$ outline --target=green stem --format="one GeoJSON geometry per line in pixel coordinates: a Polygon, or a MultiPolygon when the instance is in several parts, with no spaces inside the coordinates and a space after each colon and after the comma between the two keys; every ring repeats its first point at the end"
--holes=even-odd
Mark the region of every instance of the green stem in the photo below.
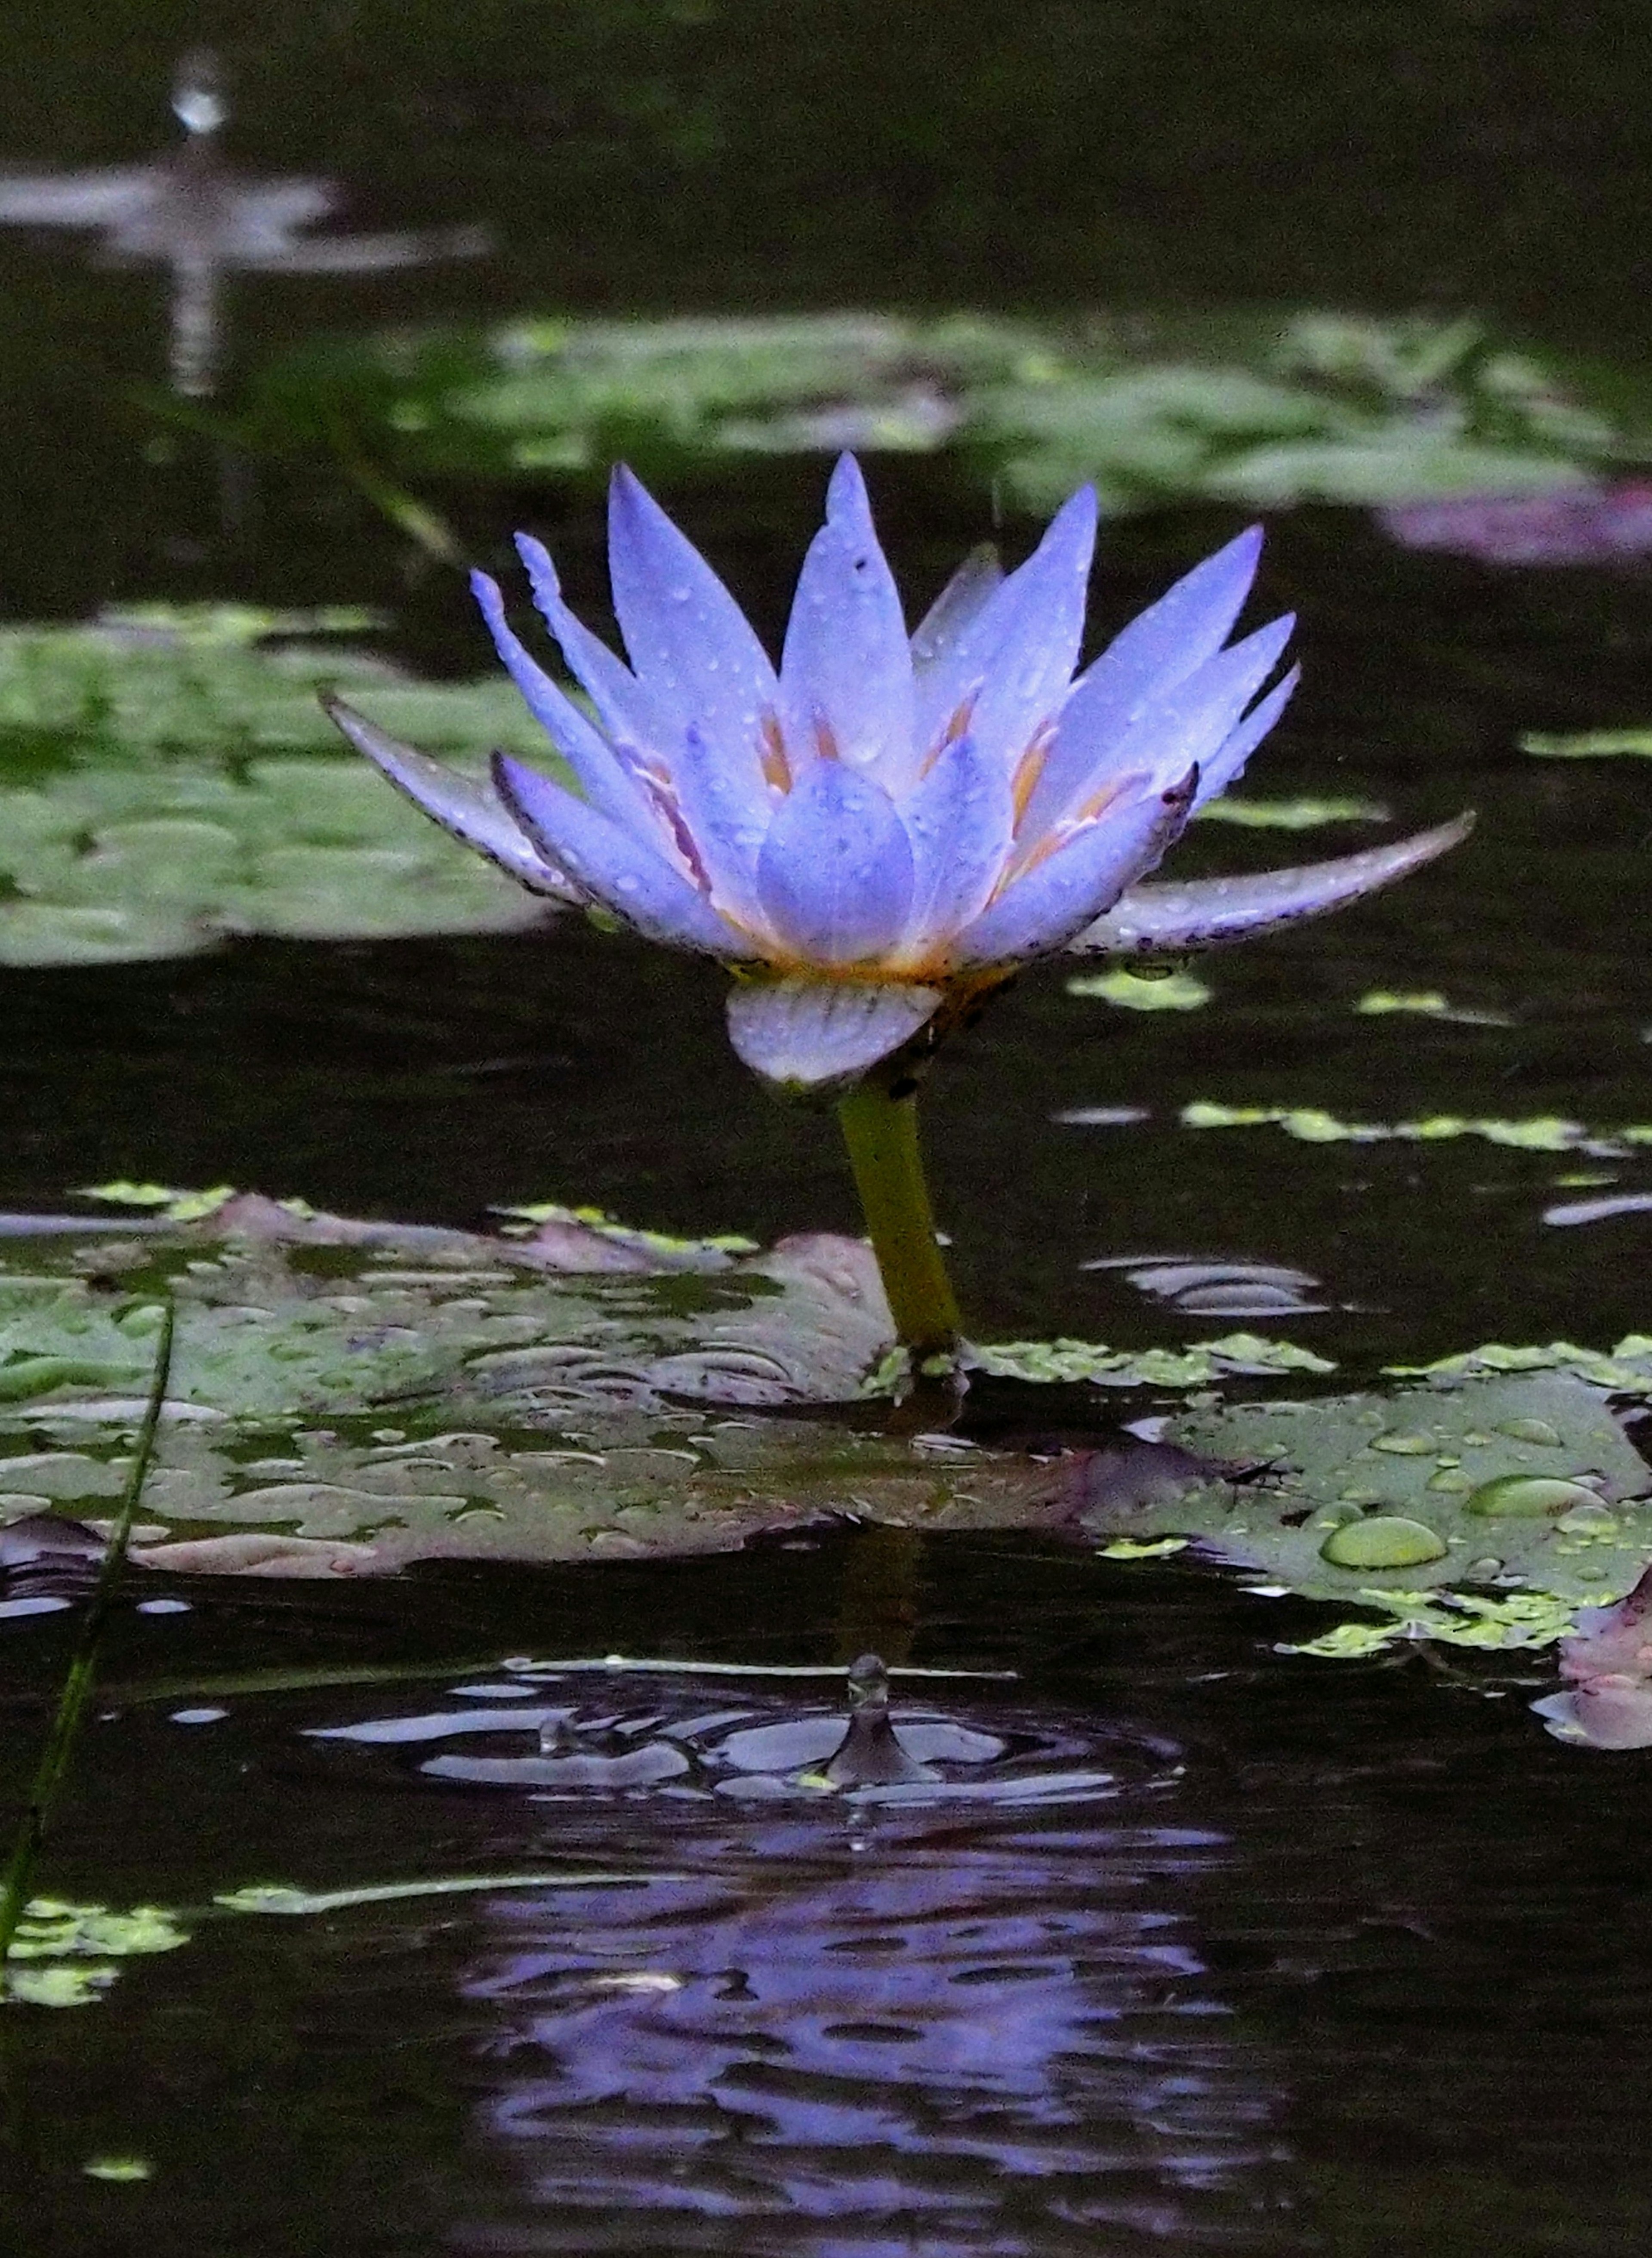
{"type": "Polygon", "coordinates": [[[868,1078],[840,1101],[838,1108],[860,1198],[900,1343],[908,1350],[915,1373],[930,1359],[956,1355],[961,1324],[935,1232],[918,1140],[916,1094],[908,1084],[898,1097],[876,1079],[868,1078]]]}

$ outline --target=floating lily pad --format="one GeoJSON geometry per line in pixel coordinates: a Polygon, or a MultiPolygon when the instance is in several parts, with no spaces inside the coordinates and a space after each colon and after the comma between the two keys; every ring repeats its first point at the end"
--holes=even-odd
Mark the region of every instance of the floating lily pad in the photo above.
{"type": "Polygon", "coordinates": [[[1120,1008],[1138,1012],[1157,1011],[1183,1012],[1196,1009],[1209,1002],[1212,991],[1203,981],[1189,972],[1173,969],[1155,976],[1121,967],[1099,974],[1087,974],[1067,979],[1067,992],[1080,997],[1098,998],[1120,1008]]]}
{"type": "Polygon", "coordinates": [[[546,743],[507,680],[440,687],[411,684],[358,650],[268,643],[287,616],[211,608],[110,620],[90,627],[0,629],[0,965],[96,964],[194,953],[233,933],[361,940],[423,933],[511,931],[535,922],[545,908],[480,860],[453,853],[448,841],[341,743],[315,696],[323,684],[369,692],[386,722],[458,762],[473,764],[498,743],[545,758],[546,743]]]}
{"type": "Polygon", "coordinates": [[[488,330],[430,329],[347,343],[308,344],[255,374],[231,427],[239,444],[279,452],[330,448],[348,431],[352,460],[371,462],[376,485],[554,478],[594,485],[620,457],[658,481],[733,458],[854,449],[912,452],[955,448],[1022,508],[1044,513],[1088,478],[1115,510],[1193,495],[1268,507],[1308,500],[1386,503],[1458,495],[1543,493],[1582,483],[1623,447],[1616,417],[1578,396],[1537,356],[1508,351],[1474,322],[1182,313],[1170,329],[1139,317],[1124,331],[974,316],[925,319],[865,311],[830,316],[608,321],[528,316],[488,330]]]}
{"type": "MultiPolygon", "coordinates": [[[[1126,1516],[1131,1536],[1196,1537],[1279,1585],[1317,1598],[1363,1598],[1371,1591],[1486,1587],[1542,1592],[1575,1604],[1599,1601],[1630,1589],[1652,1556],[1652,1474],[1596,1390],[1570,1374],[1549,1371],[1301,1402],[1233,1403],[1173,1416],[1165,1439],[1207,1460],[1225,1461],[1242,1475],[1126,1516]]],[[[1091,1523],[1110,1535],[1124,1532],[1105,1514],[1091,1523]]]]}

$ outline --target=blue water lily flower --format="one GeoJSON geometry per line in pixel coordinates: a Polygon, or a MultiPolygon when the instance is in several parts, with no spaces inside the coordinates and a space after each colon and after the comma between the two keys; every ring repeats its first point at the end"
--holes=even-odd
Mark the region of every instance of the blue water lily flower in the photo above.
{"type": "Polygon", "coordinates": [[[626,469],[613,479],[609,563],[628,666],[572,615],[542,545],[519,540],[535,602],[595,714],[592,720],[552,680],[510,628],[498,584],[479,572],[472,585],[501,657],[567,769],[560,779],[497,755],[492,792],[399,744],[343,706],[332,709],[348,737],[428,813],[531,888],[613,912],[650,940],[720,957],[742,971],[728,1003],[734,1047],[762,1076],[795,1088],[847,1083],[1027,962],[1060,949],[1163,951],[1235,936],[1336,906],[1415,867],[1461,836],[1460,826],[1304,871],[1165,890],[1138,885],[1199,807],[1231,785],[1292,694],[1295,670],[1265,692],[1294,624],[1287,615],[1229,643],[1257,567],[1260,529],[1246,531],[1190,572],[1078,672],[1097,506],[1088,486],[1067,502],[1029,559],[1007,578],[985,557],[969,560],[910,636],[856,462],[845,456],[830,480],[826,522],[807,551],[777,670],[720,579],[626,469]]]}

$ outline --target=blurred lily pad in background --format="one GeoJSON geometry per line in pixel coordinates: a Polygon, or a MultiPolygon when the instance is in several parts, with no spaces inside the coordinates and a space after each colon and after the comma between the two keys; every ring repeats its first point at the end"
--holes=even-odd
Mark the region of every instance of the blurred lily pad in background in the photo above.
{"type": "Polygon", "coordinates": [[[486,330],[437,329],[303,346],[264,366],[223,430],[256,452],[332,451],[404,481],[599,481],[615,458],[665,484],[728,458],[835,451],[957,451],[1014,508],[1042,514],[1088,479],[1114,511],[1198,498],[1254,509],[1320,501],[1372,506],[1443,497],[1542,493],[1569,486],[1644,451],[1652,424],[1631,425],[1620,386],[1609,396],[1471,319],[1377,319],[1290,311],[1103,316],[1065,326],[971,313],[928,319],[886,314],[610,321],[528,316],[486,330]]]}
{"type": "Polygon", "coordinates": [[[85,626],[0,629],[0,965],[114,962],[193,953],[232,933],[335,939],[517,930],[543,916],[543,907],[476,858],[454,853],[442,835],[341,745],[315,695],[323,685],[370,694],[378,718],[461,765],[478,765],[495,744],[545,757],[545,742],[505,678],[448,687],[415,684],[359,648],[316,639],[371,627],[372,615],[342,611],[294,614],[209,607],[149,609],[85,626]]]}

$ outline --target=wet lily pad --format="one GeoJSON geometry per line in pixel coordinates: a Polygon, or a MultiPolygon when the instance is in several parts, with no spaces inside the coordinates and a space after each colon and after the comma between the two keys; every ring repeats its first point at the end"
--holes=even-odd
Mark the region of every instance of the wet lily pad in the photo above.
{"type": "MultiPolygon", "coordinates": [[[[544,756],[544,742],[507,681],[440,687],[415,684],[351,646],[271,642],[291,616],[214,607],[113,618],[89,627],[0,629],[0,966],[114,962],[194,953],[233,933],[365,939],[421,933],[513,931],[536,921],[545,908],[477,858],[456,856],[423,818],[344,749],[316,699],[321,685],[368,689],[390,724],[464,764],[499,743],[544,756]]],[[[299,615],[328,627],[362,614],[299,615]]]]}

